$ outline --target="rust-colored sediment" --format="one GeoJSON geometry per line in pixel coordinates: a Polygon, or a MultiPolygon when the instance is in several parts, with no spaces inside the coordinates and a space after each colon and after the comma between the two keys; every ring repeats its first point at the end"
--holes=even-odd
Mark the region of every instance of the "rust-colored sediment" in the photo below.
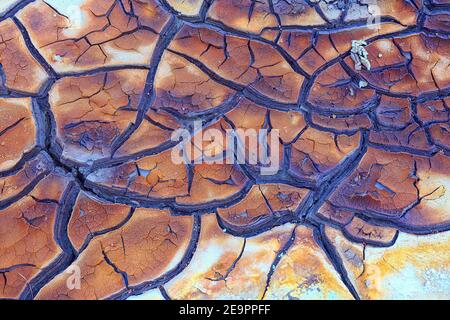
{"type": "Polygon", "coordinates": [[[379,0],[377,9],[362,1],[321,0],[307,1],[257,0],[102,0],[41,0],[23,1],[0,1],[0,298],[25,299],[375,299],[450,299],[450,215],[450,37],[448,1],[379,0]],[[271,165],[278,157],[280,170],[271,176],[262,174],[269,164],[251,161],[259,150],[247,143],[241,164],[199,163],[202,157],[214,158],[229,151],[232,142],[248,142],[248,132],[268,131],[271,165]],[[177,129],[186,129],[192,134],[184,146],[194,153],[187,156],[188,164],[174,161],[179,142],[170,138],[177,129]],[[196,131],[193,121],[203,121],[203,132],[196,131]],[[219,141],[211,133],[224,135],[219,141]],[[225,135],[236,129],[236,136],[225,135]]]}

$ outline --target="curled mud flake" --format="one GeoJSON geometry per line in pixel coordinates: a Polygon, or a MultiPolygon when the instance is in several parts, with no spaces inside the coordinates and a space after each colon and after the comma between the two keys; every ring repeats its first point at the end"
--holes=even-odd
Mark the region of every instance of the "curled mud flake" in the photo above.
{"type": "Polygon", "coordinates": [[[449,285],[446,279],[449,271],[449,258],[446,253],[449,248],[449,237],[448,232],[426,236],[420,236],[401,233],[393,246],[386,248],[358,245],[346,240],[338,230],[327,228],[326,232],[331,241],[335,244],[337,251],[346,267],[348,275],[362,299],[374,300],[379,299],[431,299],[444,299],[448,294],[449,285]]]}
{"type": "Polygon", "coordinates": [[[33,190],[8,207],[0,211],[0,270],[7,270],[3,274],[5,280],[2,287],[1,296],[5,298],[17,298],[27,290],[32,290],[32,297],[37,291],[31,283],[32,279],[40,273],[42,269],[46,267],[62,252],[55,239],[59,236],[55,235],[55,227],[58,211],[62,202],[64,192],[70,180],[65,176],[58,173],[52,173],[36,185],[33,190]]]}
{"type": "Polygon", "coordinates": [[[264,223],[268,220],[293,213],[302,201],[308,191],[307,189],[302,189],[279,184],[281,185],[254,185],[244,199],[237,204],[226,208],[219,208],[218,212],[224,223],[231,226],[244,226],[253,228],[264,223]]]}
{"type": "Polygon", "coordinates": [[[400,154],[390,153],[380,150],[370,149],[363,158],[358,168],[340,185],[332,196],[330,201],[334,204],[347,208],[375,212],[381,215],[399,217],[411,206],[415,204],[418,199],[417,190],[415,186],[417,178],[414,174],[414,157],[406,154],[400,154]]]}
{"type": "Polygon", "coordinates": [[[307,1],[303,0],[292,0],[288,1],[278,0],[273,0],[273,10],[275,14],[278,18],[282,26],[298,25],[307,26],[314,26],[325,25],[326,23],[314,7],[310,5],[307,1]]]}
{"type": "Polygon", "coordinates": [[[16,165],[20,161],[24,154],[30,151],[37,145],[38,141],[37,125],[33,115],[31,99],[27,98],[13,99],[3,97],[0,101],[0,172],[10,169],[16,165]]]}
{"type": "Polygon", "coordinates": [[[48,75],[44,69],[29,51],[26,43],[19,29],[10,18],[0,23],[0,73],[2,81],[0,81],[0,91],[11,91],[30,94],[37,94],[47,81],[48,75]]]}
{"type": "MultiPolygon", "coordinates": [[[[364,41],[387,34],[398,32],[407,28],[397,23],[387,22],[376,24],[376,28],[368,28],[365,26],[355,26],[351,28],[339,28],[321,31],[316,34],[307,29],[298,30],[290,28],[282,31],[277,43],[308,72],[316,71],[320,67],[341,55],[349,53],[352,48],[352,43],[355,38],[364,41]]],[[[276,40],[270,40],[276,42],[276,40]]]]}
{"type": "Polygon", "coordinates": [[[63,150],[61,155],[66,159],[83,163],[107,157],[111,155],[113,144],[128,127],[136,121],[138,107],[145,84],[146,71],[140,70],[120,70],[91,76],[63,78],[56,83],[50,91],[50,106],[56,122],[56,138],[63,150]]]}
{"type": "Polygon", "coordinates": [[[131,208],[125,205],[116,204],[110,203],[100,200],[95,197],[84,192],[81,192],[78,196],[74,206],[68,226],[68,236],[77,251],[94,237],[105,233],[113,229],[125,221],[130,214],[131,208]]]}
{"type": "Polygon", "coordinates": [[[90,70],[101,67],[128,65],[148,66],[152,55],[160,34],[170,17],[155,1],[142,1],[132,0],[123,5],[121,1],[115,1],[109,0],[100,2],[92,0],[78,0],[76,4],[72,5],[56,0],[49,0],[45,1],[36,1],[23,9],[18,16],[28,32],[33,43],[45,59],[56,71],[61,73],[90,70]]]}
{"type": "Polygon", "coordinates": [[[371,64],[369,60],[368,59],[368,53],[364,47],[368,45],[367,44],[364,40],[353,40],[352,42],[351,57],[356,65],[354,67],[356,71],[361,71],[364,66],[366,70],[370,71],[371,69],[371,64]]]}
{"type": "Polygon", "coordinates": [[[97,237],[92,240],[84,251],[77,258],[72,265],[79,267],[81,279],[81,290],[71,290],[67,288],[66,283],[70,274],[62,273],[49,282],[39,293],[36,299],[104,299],[123,290],[127,290],[146,281],[158,278],[175,266],[182,258],[188,246],[192,230],[193,217],[173,217],[166,211],[150,209],[137,209],[133,216],[125,225],[118,229],[97,237]]]}
{"type": "MultiPolygon", "coordinates": [[[[397,94],[419,95],[439,91],[447,88],[450,84],[448,77],[449,51],[449,42],[442,39],[437,36],[426,35],[421,33],[390,39],[381,39],[371,43],[366,48],[373,68],[369,71],[365,70],[361,71],[361,75],[374,87],[397,94]]],[[[350,59],[346,59],[346,64],[351,65],[350,59]]]]}
{"type": "Polygon", "coordinates": [[[226,234],[217,224],[215,216],[205,214],[202,218],[202,229],[197,249],[190,264],[184,272],[170,281],[165,287],[169,295],[174,299],[260,299],[264,291],[267,280],[267,275],[271,268],[277,253],[287,242],[294,226],[290,224],[278,227],[251,238],[243,239],[226,234]]]}

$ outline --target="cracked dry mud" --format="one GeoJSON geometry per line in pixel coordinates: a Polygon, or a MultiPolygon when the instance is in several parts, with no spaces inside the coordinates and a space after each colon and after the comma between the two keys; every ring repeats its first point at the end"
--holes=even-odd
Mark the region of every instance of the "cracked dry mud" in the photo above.
{"type": "Polygon", "coordinates": [[[450,57],[450,0],[380,0],[375,25],[368,27],[370,1],[353,0],[1,0],[0,7],[0,298],[20,299],[381,299],[450,298],[450,57]],[[202,119],[208,127],[223,131],[229,128],[280,130],[281,172],[272,176],[261,176],[258,165],[175,164],[169,155],[176,144],[169,139],[175,129],[189,127],[193,119],[202,119]],[[353,40],[365,40],[370,69],[355,65],[351,54],[353,40]],[[80,268],[80,288],[68,288],[67,283],[75,267],[80,268]]]}

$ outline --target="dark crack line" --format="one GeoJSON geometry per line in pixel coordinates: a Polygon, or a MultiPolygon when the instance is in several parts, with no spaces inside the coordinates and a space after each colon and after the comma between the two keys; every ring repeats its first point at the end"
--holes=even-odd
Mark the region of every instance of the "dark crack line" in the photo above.
{"type": "Polygon", "coordinates": [[[318,192],[311,193],[308,198],[304,203],[297,211],[297,214],[305,218],[309,219],[310,216],[317,212],[319,209],[328,198],[331,193],[336,190],[337,186],[349,175],[353,172],[360,162],[367,151],[368,139],[368,131],[365,130],[361,132],[360,147],[344,160],[340,166],[338,166],[319,181],[318,186],[318,192]]]}
{"type": "Polygon", "coordinates": [[[201,224],[201,216],[194,215],[194,220],[191,238],[190,242],[186,251],[181,261],[171,270],[156,279],[148,281],[144,281],[143,283],[133,286],[129,286],[129,288],[118,293],[114,294],[105,300],[124,300],[131,296],[134,296],[142,294],[152,289],[155,289],[167,283],[181,273],[189,264],[192,259],[197,247],[200,236],[201,224]]]}
{"type": "Polygon", "coordinates": [[[78,185],[74,182],[70,182],[63,195],[61,201],[62,205],[58,209],[56,215],[56,221],[54,227],[55,241],[62,250],[62,251],[49,265],[44,268],[28,282],[28,290],[24,290],[19,297],[20,300],[33,300],[42,288],[47,284],[55,277],[66,269],[75,259],[75,250],[68,237],[67,230],[67,225],[71,215],[79,189],[78,185]]]}
{"type": "Polygon", "coordinates": [[[102,254],[105,261],[115,272],[121,276],[125,286],[128,290],[129,286],[128,274],[124,271],[118,268],[114,262],[112,262],[105,251],[102,248],[102,254]]]}
{"type": "Polygon", "coordinates": [[[137,129],[143,121],[145,113],[152,104],[155,99],[154,81],[160,62],[165,51],[181,27],[182,25],[178,20],[172,17],[172,19],[167,24],[161,32],[150,62],[150,69],[147,76],[146,82],[138,108],[138,113],[135,122],[119,137],[113,142],[111,149],[111,157],[113,157],[117,151],[137,129]]]}
{"type": "Polygon", "coordinates": [[[209,277],[205,279],[207,279],[211,281],[224,281],[226,282],[228,277],[230,274],[235,268],[237,264],[242,257],[244,253],[246,245],[247,240],[248,239],[244,238],[242,247],[240,252],[236,258],[230,266],[231,267],[228,267],[224,275],[221,275],[221,273],[218,277],[212,278],[209,277]]]}
{"type": "Polygon", "coordinates": [[[170,301],[168,300],[172,300],[172,299],[167,292],[163,286],[162,285],[158,287],[159,290],[161,294],[164,299],[170,301]]]}
{"type": "Polygon", "coordinates": [[[31,39],[25,27],[17,17],[13,17],[12,19],[20,31],[25,41],[27,47],[32,56],[34,57],[44,69],[51,78],[58,78],[58,76],[54,69],[50,65],[40,53],[32,43],[31,39]]]}
{"type": "MultiPolygon", "coordinates": [[[[300,109],[308,116],[311,111],[324,115],[331,115],[332,110],[322,111],[307,103],[312,85],[321,73],[335,63],[341,63],[348,55],[348,51],[329,61],[309,76],[286,51],[277,44],[282,30],[311,30],[311,26],[277,26],[279,33],[275,42],[228,27],[220,22],[207,19],[207,12],[212,1],[203,2],[198,16],[190,17],[184,16],[169,5],[166,0],[160,0],[162,7],[172,14],[172,18],[161,33],[149,66],[137,66],[127,65],[99,68],[88,71],[57,74],[51,66],[34,46],[27,31],[19,19],[15,17],[17,12],[35,0],[20,2],[11,8],[2,16],[0,22],[10,17],[19,29],[31,54],[51,77],[37,94],[24,94],[10,90],[6,97],[35,97],[39,104],[44,103],[45,107],[32,109],[38,122],[38,146],[24,155],[14,168],[0,173],[0,177],[9,176],[19,171],[27,161],[34,158],[40,151],[47,150],[56,166],[72,174],[74,178],[64,193],[62,204],[58,209],[54,228],[55,240],[63,252],[27,284],[27,288],[21,294],[20,299],[33,299],[41,288],[70,265],[77,254],[67,234],[67,227],[79,189],[96,194],[101,199],[109,199],[116,203],[138,204],[145,207],[160,208],[169,208],[177,214],[191,214],[198,205],[186,206],[170,203],[173,199],[166,200],[155,199],[151,200],[118,196],[110,190],[86,183],[85,177],[78,168],[79,164],[64,160],[54,133],[54,119],[48,106],[48,92],[56,80],[62,77],[78,77],[124,69],[136,69],[149,70],[144,91],[140,100],[136,120],[113,145],[113,155],[138,128],[155,98],[153,87],[157,69],[163,54],[166,50],[180,56],[197,66],[212,79],[239,92],[238,97],[244,97],[267,108],[286,111],[300,109]],[[170,43],[183,24],[209,28],[224,34],[261,42],[269,45],[276,49],[295,72],[305,77],[297,104],[287,104],[272,100],[247,86],[242,86],[222,78],[200,62],[187,55],[167,49],[170,43]],[[38,120],[45,114],[46,120],[38,120]]],[[[317,185],[300,182],[295,186],[307,186],[313,190],[295,214],[288,213],[262,220],[245,227],[227,226],[216,212],[218,223],[227,233],[244,238],[244,244],[240,254],[228,270],[233,270],[245,249],[246,237],[253,236],[287,223],[302,224],[306,218],[312,225],[315,238],[325,252],[353,297],[359,299],[358,293],[349,279],[339,254],[324,232],[324,227],[314,215],[340,183],[356,168],[369,146],[394,152],[401,152],[430,157],[436,154],[438,150],[427,152],[409,148],[390,146],[381,146],[368,142],[368,131],[363,130],[359,149],[349,156],[327,176],[321,179],[317,185]]],[[[134,286],[129,286],[127,274],[117,268],[103,250],[105,261],[123,277],[126,289],[110,297],[112,299],[121,299],[157,288],[165,299],[171,299],[162,286],[186,269],[195,252],[200,234],[201,214],[221,206],[230,206],[242,200],[254,184],[275,181],[250,175],[250,181],[243,190],[233,197],[203,205],[194,216],[194,225],[190,242],[183,258],[176,267],[157,279],[134,286]]],[[[374,213],[372,217],[357,212],[355,216],[380,226],[390,226],[415,234],[426,234],[450,230],[450,223],[424,227],[410,227],[398,220],[388,221],[388,217],[381,217],[374,213]]],[[[446,13],[449,6],[432,4],[425,0],[426,9],[419,13],[418,25],[400,31],[373,37],[368,42],[421,33],[436,37],[437,32],[423,27],[429,10],[446,13]]],[[[414,97],[408,94],[398,94],[370,85],[378,94],[413,99],[416,104],[431,99],[446,98],[450,93],[450,88],[443,88],[414,97]]],[[[343,24],[344,15],[340,14],[340,23],[314,27],[315,32],[335,33],[363,26],[367,21],[359,21],[343,24]]],[[[166,144],[151,150],[118,159],[103,159],[98,161],[97,165],[111,166],[169,149],[172,145],[166,144]]],[[[269,272],[263,298],[268,290],[271,278],[284,253],[288,251],[295,240],[295,227],[291,237],[278,253],[269,272]]],[[[35,179],[19,194],[0,203],[0,210],[9,206],[28,194],[50,171],[35,179]]],[[[90,234],[83,244],[81,253],[94,237],[116,230],[127,223],[133,216],[134,206],[127,217],[116,226],[90,234]]],[[[215,113],[231,110],[234,105],[227,109],[214,109],[193,117],[215,117],[215,113]]],[[[373,106],[342,113],[344,115],[367,114],[373,106]]],[[[3,274],[17,267],[30,267],[35,265],[23,264],[0,270],[3,274]]],[[[295,178],[280,176],[276,179],[294,184],[295,178]]],[[[347,66],[347,70],[353,81],[361,78],[347,66]]],[[[392,17],[381,17],[382,22],[400,23],[392,17]]],[[[316,4],[315,9],[321,16],[326,17],[316,4]]],[[[410,1],[415,7],[420,12],[414,1],[410,1]]],[[[309,117],[308,124],[314,126],[309,117]]],[[[34,199],[39,202],[47,199],[34,199]]],[[[449,155],[448,149],[443,153],[449,155]]],[[[274,29],[266,28],[262,31],[274,29]]]]}
{"type": "Polygon", "coordinates": [[[280,110],[285,111],[293,110],[297,109],[297,105],[292,103],[285,103],[274,100],[266,96],[261,94],[254,89],[248,86],[239,84],[232,81],[226,79],[220,76],[205,65],[201,62],[193,58],[186,54],[173,50],[169,48],[167,51],[179,56],[183,58],[197,67],[209,77],[216,82],[221,84],[229,88],[242,93],[245,97],[251,101],[270,109],[280,110]]]}
{"type": "Polygon", "coordinates": [[[124,225],[128,223],[133,216],[136,209],[137,208],[131,208],[130,211],[126,217],[118,224],[112,227],[104,229],[103,230],[89,233],[87,237],[80,248],[75,255],[79,256],[89,245],[92,240],[97,237],[119,229],[123,227],[124,225]]]}
{"type": "Polygon", "coordinates": [[[21,0],[15,5],[8,9],[8,11],[0,16],[0,23],[9,18],[11,18],[15,16],[18,12],[27,6],[31,3],[35,2],[37,0],[21,0]]]}
{"type": "Polygon", "coordinates": [[[272,263],[270,268],[268,274],[265,287],[262,295],[260,300],[264,300],[268,290],[270,286],[270,284],[272,277],[275,272],[277,267],[281,261],[284,255],[285,255],[295,242],[296,238],[296,230],[297,226],[296,225],[293,229],[293,230],[289,239],[288,240],[278,252],[273,262],[272,263]]]}
{"type": "Polygon", "coordinates": [[[360,300],[359,294],[352,283],[349,278],[346,270],[343,264],[342,260],[334,246],[330,241],[326,235],[324,229],[323,225],[314,228],[314,237],[316,241],[319,245],[324,251],[338,273],[342,281],[347,288],[351,294],[356,300],[360,300]]]}

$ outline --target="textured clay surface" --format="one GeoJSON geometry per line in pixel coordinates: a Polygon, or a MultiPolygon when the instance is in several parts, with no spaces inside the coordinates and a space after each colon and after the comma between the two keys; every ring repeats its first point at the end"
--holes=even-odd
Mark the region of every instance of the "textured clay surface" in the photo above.
{"type": "MultiPolygon", "coordinates": [[[[450,0],[435,0],[1,0],[0,5],[0,298],[17,299],[419,299],[423,298],[450,299],[450,0]],[[170,155],[177,142],[171,140],[172,132],[183,127],[192,131],[192,121],[201,119],[207,129],[279,130],[278,149],[270,155],[280,157],[280,172],[262,176],[260,164],[175,163],[170,155]]],[[[228,145],[224,142],[214,150],[215,155],[226,151],[228,145]]]]}

